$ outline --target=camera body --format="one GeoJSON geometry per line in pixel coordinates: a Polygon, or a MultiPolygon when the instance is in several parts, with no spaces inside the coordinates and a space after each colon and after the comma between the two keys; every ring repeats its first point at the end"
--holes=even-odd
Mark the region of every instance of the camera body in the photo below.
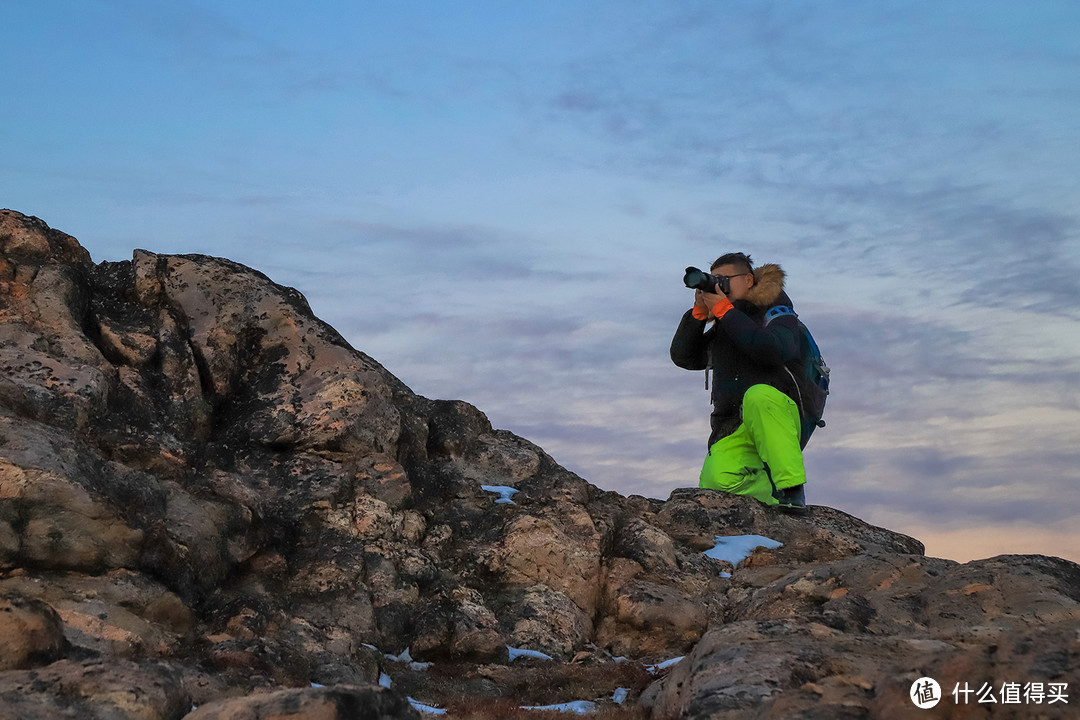
{"type": "Polygon", "coordinates": [[[700,290],[711,293],[715,293],[718,284],[721,290],[725,295],[730,293],[730,279],[725,276],[712,275],[701,270],[695,267],[687,267],[684,276],[684,283],[687,288],[700,290]]]}

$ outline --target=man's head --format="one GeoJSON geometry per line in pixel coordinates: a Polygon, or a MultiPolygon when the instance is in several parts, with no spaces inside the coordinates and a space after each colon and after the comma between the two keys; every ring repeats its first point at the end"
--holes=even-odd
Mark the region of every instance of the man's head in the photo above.
{"type": "Polygon", "coordinates": [[[729,278],[730,286],[729,299],[734,300],[743,299],[754,284],[755,279],[753,274],[752,261],[750,257],[743,253],[728,253],[718,258],[711,266],[710,272],[715,275],[722,275],[729,278]]]}

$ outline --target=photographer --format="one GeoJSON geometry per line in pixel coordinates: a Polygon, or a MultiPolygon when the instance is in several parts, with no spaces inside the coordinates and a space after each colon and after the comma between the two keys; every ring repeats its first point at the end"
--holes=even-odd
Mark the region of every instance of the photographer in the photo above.
{"type": "Polygon", "coordinates": [[[800,443],[800,413],[796,401],[798,390],[785,364],[799,356],[799,327],[790,299],[784,291],[784,273],[778,265],[766,264],[754,270],[750,257],[742,253],[728,253],[715,260],[709,275],[696,271],[698,279],[695,285],[688,267],[687,286],[696,286],[694,307],[683,315],[669,351],[675,365],[690,370],[706,370],[706,384],[711,370],[712,414],[708,453],[700,475],[700,486],[754,497],[768,505],[779,505],[794,512],[805,511],[804,489],[805,473],[800,443]]]}

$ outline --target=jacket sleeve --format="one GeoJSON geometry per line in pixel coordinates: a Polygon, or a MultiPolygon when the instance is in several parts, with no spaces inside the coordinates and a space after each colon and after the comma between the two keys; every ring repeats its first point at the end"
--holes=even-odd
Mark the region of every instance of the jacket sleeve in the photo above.
{"type": "Polygon", "coordinates": [[[744,353],[760,364],[767,365],[781,365],[799,357],[799,340],[798,321],[795,315],[786,315],[776,318],[764,328],[743,312],[737,309],[731,309],[719,321],[721,328],[730,340],[744,353]]]}
{"type": "Polygon", "coordinates": [[[708,341],[705,334],[706,321],[693,318],[692,310],[686,312],[681,320],[671,344],[670,351],[671,358],[675,365],[688,370],[701,370],[706,369],[708,362],[708,341]]]}

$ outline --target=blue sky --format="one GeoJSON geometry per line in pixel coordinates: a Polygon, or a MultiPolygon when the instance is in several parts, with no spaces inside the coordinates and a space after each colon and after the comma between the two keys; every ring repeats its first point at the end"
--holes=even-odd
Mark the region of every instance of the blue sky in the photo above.
{"type": "Polygon", "coordinates": [[[317,314],[424,396],[465,399],[602,488],[659,497],[696,482],[708,429],[708,397],[701,374],[676,369],[666,357],[671,335],[691,296],[681,285],[682,269],[736,249],[785,268],[796,307],[821,344],[834,376],[827,421],[807,449],[808,498],[924,540],[930,554],[964,560],[1007,552],[1042,552],[1080,560],[1080,224],[1080,5],[1072,2],[687,2],[635,1],[164,2],[39,0],[0,7],[0,73],[5,101],[0,117],[0,205],[34,215],[80,239],[96,261],[129,259],[135,247],[162,253],[203,252],[241,261],[306,294],[317,314]]]}

